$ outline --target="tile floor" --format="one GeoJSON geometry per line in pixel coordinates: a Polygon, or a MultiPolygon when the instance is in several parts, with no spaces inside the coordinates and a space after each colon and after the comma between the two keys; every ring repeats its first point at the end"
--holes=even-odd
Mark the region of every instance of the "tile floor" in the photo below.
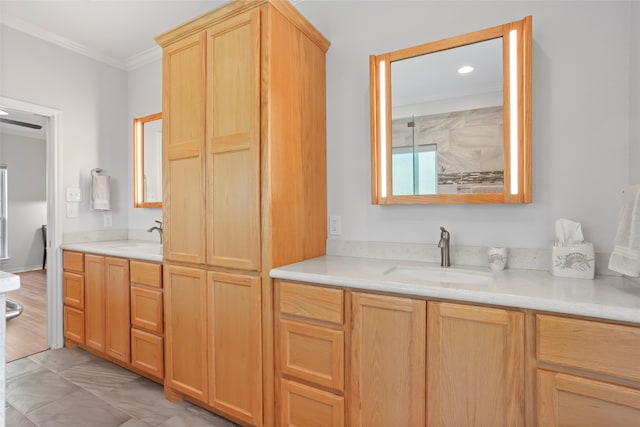
{"type": "Polygon", "coordinates": [[[147,427],[151,426],[166,427],[234,427],[235,424],[187,402],[172,403],[165,399],[162,386],[82,350],[66,349],[50,350],[8,363],[6,367],[6,427],[87,427],[147,427]]]}

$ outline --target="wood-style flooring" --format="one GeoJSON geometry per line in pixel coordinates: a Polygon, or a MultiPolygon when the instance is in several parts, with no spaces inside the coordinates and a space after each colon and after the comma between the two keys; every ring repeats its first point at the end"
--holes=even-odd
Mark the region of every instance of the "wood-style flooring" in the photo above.
{"type": "Polygon", "coordinates": [[[23,305],[23,313],[16,318],[7,321],[6,348],[6,361],[8,362],[47,350],[47,319],[46,308],[47,302],[46,279],[46,270],[36,270],[16,274],[20,276],[20,289],[6,293],[7,298],[23,305]]]}

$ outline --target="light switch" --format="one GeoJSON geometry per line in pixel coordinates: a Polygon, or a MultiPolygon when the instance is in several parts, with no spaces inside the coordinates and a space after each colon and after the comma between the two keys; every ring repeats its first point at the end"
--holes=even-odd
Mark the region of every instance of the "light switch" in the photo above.
{"type": "Polygon", "coordinates": [[[112,215],[109,214],[105,214],[103,217],[103,226],[106,227],[112,227],[112,215]]]}
{"type": "Polygon", "coordinates": [[[79,202],[81,197],[81,195],[80,188],[76,187],[67,187],[66,190],[66,201],[69,202],[79,202]]]}

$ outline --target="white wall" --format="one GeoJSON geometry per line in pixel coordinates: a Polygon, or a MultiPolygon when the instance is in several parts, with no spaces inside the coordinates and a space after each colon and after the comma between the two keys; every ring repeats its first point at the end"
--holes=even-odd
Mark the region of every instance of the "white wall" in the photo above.
{"type": "Polygon", "coordinates": [[[440,224],[451,230],[453,244],[485,246],[490,245],[530,248],[549,246],[554,238],[553,228],[556,218],[566,217],[581,222],[587,239],[594,242],[597,251],[606,252],[612,248],[622,190],[629,181],[629,134],[630,124],[629,93],[630,71],[630,2],[524,2],[342,1],[338,2],[307,0],[295,5],[332,43],[327,56],[328,215],[342,215],[342,240],[434,243],[438,240],[440,224]],[[533,205],[373,206],[370,201],[369,81],[368,56],[521,19],[533,15],[533,205]]]}
{"type": "MultiPolygon", "coordinates": [[[[154,220],[162,220],[162,208],[133,208],[133,119],[162,111],[162,63],[160,59],[142,67],[133,70],[128,73],[128,124],[129,136],[128,157],[129,173],[128,178],[130,183],[127,202],[128,206],[129,228],[135,230],[145,230],[154,225],[154,220]]],[[[157,239],[155,232],[153,237],[157,239]]]]}
{"type": "Polygon", "coordinates": [[[0,162],[7,164],[8,176],[8,247],[10,259],[0,262],[1,270],[6,271],[22,271],[42,267],[43,245],[41,226],[47,223],[46,182],[46,141],[28,137],[2,133],[0,137],[0,162]]]}
{"type": "Polygon", "coordinates": [[[640,2],[633,2],[631,18],[632,20],[632,27],[630,39],[631,43],[630,92],[630,139],[629,162],[629,169],[630,175],[629,180],[629,184],[640,184],[640,77],[640,43],[640,2]]]}
{"type": "Polygon", "coordinates": [[[91,211],[89,207],[90,170],[99,166],[111,179],[111,212],[114,229],[126,229],[128,225],[129,186],[129,153],[127,117],[127,76],[126,72],[9,28],[0,25],[0,95],[56,109],[62,110],[62,135],[63,187],[81,187],[80,213],[78,218],[64,218],[63,231],[68,232],[105,229],[103,225],[103,212],[91,211]]]}

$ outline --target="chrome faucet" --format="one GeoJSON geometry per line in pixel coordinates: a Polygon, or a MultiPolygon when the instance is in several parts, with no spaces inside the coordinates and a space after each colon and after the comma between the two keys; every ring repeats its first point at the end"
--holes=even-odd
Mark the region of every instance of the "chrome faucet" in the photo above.
{"type": "Polygon", "coordinates": [[[440,228],[441,232],[440,240],[438,246],[441,250],[441,267],[450,267],[450,233],[445,228],[441,226],[440,228]]]}
{"type": "Polygon", "coordinates": [[[148,229],[147,232],[151,232],[155,230],[156,230],[159,232],[160,240],[161,245],[163,242],[163,225],[162,221],[156,220],[154,221],[160,225],[158,226],[154,226],[148,229]]]}

